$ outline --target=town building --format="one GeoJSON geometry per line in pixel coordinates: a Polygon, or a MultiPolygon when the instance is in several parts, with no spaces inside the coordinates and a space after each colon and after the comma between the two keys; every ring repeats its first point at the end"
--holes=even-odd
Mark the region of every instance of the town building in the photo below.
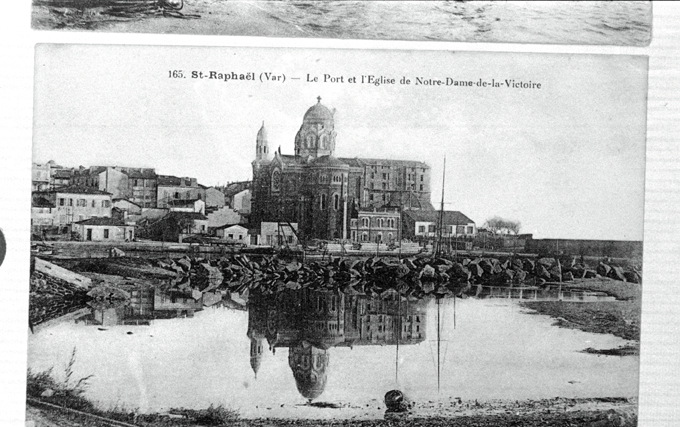
{"type": "Polygon", "coordinates": [[[387,206],[407,207],[411,209],[432,209],[430,198],[430,166],[418,161],[363,158],[335,158],[336,138],[334,112],[322,104],[319,96],[318,102],[307,110],[295,139],[294,155],[282,154],[280,149],[274,153],[270,151],[267,131],[263,123],[256,137],[256,159],[252,162],[253,176],[250,222],[252,226],[264,222],[295,222],[299,224],[299,234],[306,239],[347,239],[350,235],[351,223],[350,219],[362,211],[369,211],[387,206]]]}
{"type": "Polygon", "coordinates": [[[257,240],[250,242],[254,244],[268,246],[276,246],[295,245],[299,244],[297,235],[298,229],[298,223],[292,223],[266,222],[260,222],[259,227],[254,230],[254,235],[257,240]]]}
{"type": "Polygon", "coordinates": [[[167,210],[174,212],[198,212],[205,215],[206,203],[200,199],[179,199],[171,200],[167,202],[167,210]]]}
{"type": "Polygon", "coordinates": [[[206,188],[198,183],[196,178],[184,177],[179,177],[167,175],[158,175],[157,194],[157,199],[156,206],[159,208],[168,208],[173,201],[182,200],[201,200],[205,201],[206,197],[206,188]]]}
{"type": "Polygon", "coordinates": [[[225,195],[225,201],[228,206],[234,207],[234,201],[233,199],[235,195],[251,188],[252,181],[239,181],[235,182],[232,182],[220,188],[225,195]]]}
{"type": "Polygon", "coordinates": [[[404,239],[417,240],[432,240],[438,237],[437,228],[441,215],[441,220],[443,228],[441,235],[444,238],[457,237],[474,237],[477,233],[477,228],[475,222],[459,211],[444,211],[442,216],[441,211],[407,210],[402,211],[402,235],[404,239]]]}
{"type": "Polygon", "coordinates": [[[32,197],[33,203],[39,203],[46,206],[45,201],[54,206],[57,212],[53,211],[54,217],[52,225],[59,228],[61,233],[68,232],[66,228],[75,222],[82,221],[94,217],[111,217],[112,202],[110,193],[89,187],[73,186],[68,186],[51,190],[39,192],[33,192],[32,197]]]}
{"type": "Polygon", "coordinates": [[[399,228],[400,224],[400,213],[398,209],[383,208],[370,211],[364,210],[357,212],[357,218],[352,218],[350,222],[350,239],[354,242],[365,242],[384,243],[388,244],[397,242],[401,240],[400,232],[399,228]]]}
{"type": "Polygon", "coordinates": [[[246,216],[251,213],[251,189],[247,189],[233,195],[232,201],[232,205],[233,209],[237,211],[241,214],[246,216]]]}
{"type": "Polygon", "coordinates": [[[225,194],[220,190],[214,187],[210,187],[205,190],[205,199],[206,207],[211,208],[223,208],[226,204],[225,198],[225,194]]]}
{"type": "Polygon", "coordinates": [[[182,239],[192,235],[208,233],[208,218],[200,212],[175,212],[171,211],[158,220],[145,222],[139,233],[139,237],[160,241],[177,242],[181,242],[182,239]]]}
{"type": "Polygon", "coordinates": [[[110,166],[93,166],[76,171],[70,180],[71,185],[75,185],[94,188],[111,193],[113,198],[125,198],[137,204],[143,208],[152,208],[156,207],[156,199],[157,177],[154,168],[141,168],[110,166]]]}
{"type": "Polygon", "coordinates": [[[51,160],[46,163],[37,163],[35,161],[32,165],[32,191],[45,191],[54,189],[61,186],[69,185],[70,178],[73,173],[72,169],[62,167],[51,160]]]}
{"type": "Polygon", "coordinates": [[[237,224],[227,225],[215,228],[215,235],[220,238],[238,241],[246,244],[250,243],[249,233],[247,228],[237,224]]]}
{"type": "Polygon", "coordinates": [[[31,233],[42,238],[46,233],[55,234],[58,232],[56,223],[56,205],[43,197],[36,197],[38,198],[33,198],[31,208],[31,233]]]}
{"type": "Polygon", "coordinates": [[[124,198],[112,198],[112,205],[114,209],[118,209],[126,214],[123,216],[137,215],[141,215],[142,211],[142,207],[136,203],[124,198]]]}
{"type": "Polygon", "coordinates": [[[96,241],[100,242],[133,241],[135,237],[135,227],[127,224],[123,221],[117,218],[105,217],[94,217],[89,219],[77,222],[73,224],[73,230],[77,235],[80,241],[96,241]]]}

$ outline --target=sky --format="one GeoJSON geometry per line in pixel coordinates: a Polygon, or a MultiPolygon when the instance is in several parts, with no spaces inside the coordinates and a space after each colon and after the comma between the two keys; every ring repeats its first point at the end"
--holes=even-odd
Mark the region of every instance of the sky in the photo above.
{"type": "Polygon", "coordinates": [[[336,157],[373,157],[424,161],[431,166],[432,204],[440,206],[444,160],[446,156],[445,209],[462,211],[480,226],[493,215],[522,222],[521,233],[533,233],[535,238],[570,238],[642,240],[646,120],[647,58],[642,56],[410,51],[176,47],[39,45],[36,50],[33,158],[37,163],[52,160],[65,166],[113,165],[156,168],[157,173],[196,177],[204,186],[251,179],[256,135],[263,121],[268,131],[270,150],[292,155],[295,136],[306,110],[321,96],[323,105],[336,110],[336,157]],[[462,87],[415,85],[415,77],[467,81],[517,81],[541,83],[541,89],[462,87]],[[255,81],[228,81],[191,78],[191,71],[254,73],[255,81]],[[373,85],[348,82],[348,77],[364,75],[396,79],[396,84],[373,85]],[[307,76],[323,78],[324,73],[343,78],[343,83],[309,82],[307,76]],[[263,71],[285,76],[285,82],[259,81],[263,71]],[[171,70],[182,70],[185,78],[169,78],[171,70]],[[411,85],[398,84],[403,76],[411,80],[411,85]]]}

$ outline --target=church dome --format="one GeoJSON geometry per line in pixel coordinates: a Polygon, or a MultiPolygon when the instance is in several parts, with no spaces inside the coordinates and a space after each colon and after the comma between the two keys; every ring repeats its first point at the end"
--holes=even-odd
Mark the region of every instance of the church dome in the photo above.
{"type": "Polygon", "coordinates": [[[327,379],[327,370],[329,358],[326,350],[315,346],[305,341],[289,349],[289,365],[293,372],[297,389],[302,396],[310,400],[318,398],[325,390],[327,379]]]}
{"type": "Polygon", "coordinates": [[[303,125],[312,125],[321,124],[327,127],[333,127],[333,112],[325,106],[320,103],[322,97],[317,97],[318,103],[308,109],[304,116],[303,121],[303,125]]]}

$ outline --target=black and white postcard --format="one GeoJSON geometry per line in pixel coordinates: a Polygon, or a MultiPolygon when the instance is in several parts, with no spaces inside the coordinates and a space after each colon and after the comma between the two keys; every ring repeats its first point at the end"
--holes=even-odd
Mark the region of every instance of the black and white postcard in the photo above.
{"type": "Polygon", "coordinates": [[[28,355],[27,419],[37,425],[48,420],[56,425],[490,425],[637,425],[648,63],[645,56],[473,52],[76,45],[39,44],[36,49],[31,210],[31,253],[28,355]]]}

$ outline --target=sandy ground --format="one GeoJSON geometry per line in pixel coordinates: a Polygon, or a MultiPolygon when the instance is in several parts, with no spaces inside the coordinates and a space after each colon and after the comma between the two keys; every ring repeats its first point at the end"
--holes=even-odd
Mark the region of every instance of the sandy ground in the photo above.
{"type": "Polygon", "coordinates": [[[272,37],[297,37],[304,36],[305,32],[296,26],[285,23],[271,16],[254,1],[233,1],[193,0],[182,9],[181,13],[187,16],[199,15],[197,19],[183,18],[169,14],[165,16],[153,14],[138,14],[133,18],[112,17],[103,13],[106,8],[100,7],[83,8],[50,6],[54,3],[49,0],[33,6],[32,23],[33,28],[41,30],[59,29],[80,31],[91,30],[118,32],[196,34],[215,34],[272,37]]]}
{"type": "MultiPolygon", "coordinates": [[[[318,426],[399,426],[403,425],[438,426],[442,425],[469,426],[591,426],[599,427],[614,426],[632,427],[636,425],[637,415],[637,399],[575,399],[557,398],[534,401],[493,401],[482,403],[467,401],[456,401],[436,403],[428,402],[416,404],[411,412],[403,414],[386,414],[385,419],[373,420],[305,420],[267,419],[239,420],[232,425],[240,426],[318,426]]],[[[59,411],[36,407],[29,404],[27,408],[27,425],[38,427],[49,427],[62,426],[66,427],[107,425],[106,423],[81,416],[68,415],[59,411]]],[[[150,427],[173,425],[196,425],[182,420],[162,418],[152,424],[138,423],[150,427]]]]}

